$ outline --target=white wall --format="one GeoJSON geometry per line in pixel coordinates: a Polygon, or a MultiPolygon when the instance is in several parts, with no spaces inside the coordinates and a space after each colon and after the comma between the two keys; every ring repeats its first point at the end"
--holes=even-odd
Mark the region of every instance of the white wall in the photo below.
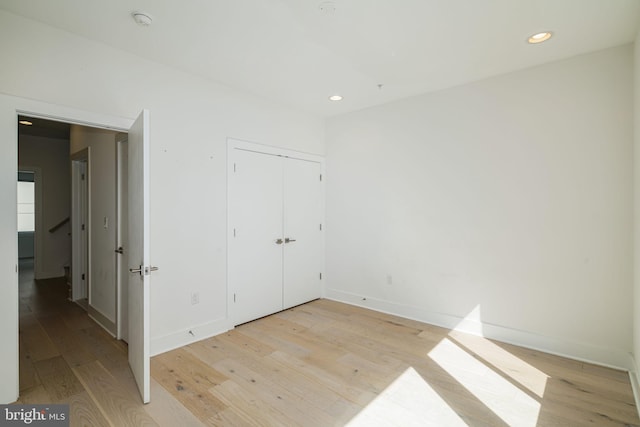
{"type": "MultiPolygon", "coordinates": [[[[33,100],[89,112],[91,117],[125,118],[130,123],[144,107],[150,110],[151,151],[150,156],[151,262],[161,269],[151,277],[151,352],[155,353],[229,328],[226,315],[226,138],[231,137],[318,154],[324,153],[324,121],[319,117],[295,111],[111,48],[5,12],[0,12],[0,53],[4,61],[0,71],[0,92],[11,96],[0,96],[0,199],[16,200],[16,108],[34,105],[33,100]],[[189,295],[193,292],[200,293],[200,303],[192,307],[189,295]]],[[[0,282],[8,285],[0,287],[0,336],[4,344],[0,349],[0,403],[15,399],[17,339],[16,215],[13,204],[7,204],[0,212],[0,282]]]]}
{"type": "Polygon", "coordinates": [[[40,207],[42,227],[37,232],[36,253],[36,265],[35,278],[40,279],[64,276],[64,266],[70,264],[71,242],[69,235],[70,228],[68,223],[53,233],[48,231],[70,215],[70,177],[69,140],[23,135],[20,138],[18,161],[20,166],[38,167],[41,171],[40,180],[36,185],[41,185],[42,202],[40,207]]]}
{"type": "Polygon", "coordinates": [[[116,196],[116,132],[110,130],[91,128],[83,126],[72,125],[70,135],[70,152],[73,154],[90,147],[90,154],[88,167],[89,171],[90,222],[90,259],[89,306],[96,310],[112,323],[103,325],[115,334],[116,310],[116,236],[117,229],[116,196]]]}
{"type": "Polygon", "coordinates": [[[454,328],[467,315],[483,323],[465,322],[465,328],[481,327],[486,335],[603,364],[628,367],[632,331],[632,48],[625,46],[578,57],[329,119],[327,126],[327,269],[328,297],[389,311],[454,328]]]}

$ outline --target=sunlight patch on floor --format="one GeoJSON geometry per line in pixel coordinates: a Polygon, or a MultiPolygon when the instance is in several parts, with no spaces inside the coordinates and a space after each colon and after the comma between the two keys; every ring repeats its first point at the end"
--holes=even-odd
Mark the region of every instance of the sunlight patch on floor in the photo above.
{"type": "Polygon", "coordinates": [[[520,384],[541,398],[543,397],[549,376],[543,372],[517,357],[490,341],[484,338],[452,331],[449,335],[454,340],[469,351],[479,356],[493,367],[520,384]]]}
{"type": "Polygon", "coordinates": [[[396,425],[405,427],[430,425],[446,427],[468,426],[413,368],[408,368],[374,400],[370,403],[355,417],[347,425],[351,427],[363,427],[396,425]]]}
{"type": "Polygon", "coordinates": [[[541,405],[538,401],[530,396],[515,385],[475,358],[462,348],[446,337],[440,343],[429,352],[429,357],[433,360],[488,408],[510,426],[536,427],[541,405]]]}
{"type": "Polygon", "coordinates": [[[483,331],[481,311],[481,306],[477,305],[474,309],[469,312],[456,326],[454,330],[480,336],[484,336],[483,331]]]}

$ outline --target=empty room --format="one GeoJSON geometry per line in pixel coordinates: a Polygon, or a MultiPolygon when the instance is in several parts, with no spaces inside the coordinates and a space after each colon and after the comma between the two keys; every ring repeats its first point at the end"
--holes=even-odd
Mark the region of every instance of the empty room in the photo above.
{"type": "Polygon", "coordinates": [[[31,410],[58,408],[68,425],[489,426],[638,426],[640,337],[640,8],[638,0],[399,0],[86,1],[0,0],[0,194],[5,202],[0,210],[0,423],[31,410]]]}

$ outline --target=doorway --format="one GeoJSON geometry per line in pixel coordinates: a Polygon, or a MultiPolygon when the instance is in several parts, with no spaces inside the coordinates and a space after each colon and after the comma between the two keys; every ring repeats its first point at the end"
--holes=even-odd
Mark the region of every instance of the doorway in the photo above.
{"type": "MultiPolygon", "coordinates": [[[[85,292],[90,315],[92,301],[96,301],[96,311],[99,312],[100,299],[93,297],[91,289],[91,268],[92,260],[99,260],[106,265],[112,265],[111,275],[113,279],[112,292],[101,293],[102,302],[113,302],[114,320],[126,316],[122,308],[129,304],[120,304],[119,299],[124,292],[117,292],[125,286],[117,286],[116,276],[123,282],[137,278],[132,274],[124,281],[121,272],[129,265],[129,261],[116,262],[116,255],[121,256],[123,242],[128,242],[126,226],[128,221],[121,218],[132,214],[127,209],[132,204],[123,202],[127,195],[122,196],[120,189],[127,188],[128,195],[145,196],[136,198],[145,202],[134,214],[139,213],[142,219],[139,240],[144,240],[143,244],[136,245],[144,256],[130,250],[137,263],[138,256],[145,259],[144,274],[139,274],[146,286],[138,288],[134,294],[141,306],[133,312],[142,314],[145,322],[135,322],[136,338],[130,340],[129,352],[129,361],[145,402],[149,401],[148,288],[149,281],[148,272],[155,270],[148,265],[148,203],[148,112],[144,111],[133,127],[136,143],[130,143],[126,133],[118,132],[112,126],[92,127],[97,133],[110,134],[112,138],[114,155],[100,157],[99,149],[91,150],[88,146],[86,154],[71,159],[67,151],[68,170],[76,176],[76,222],[79,229],[84,228],[86,238],[78,238],[79,247],[88,249],[76,251],[81,255],[74,265],[86,264],[84,270],[86,286],[78,287],[80,298],[85,292]],[[137,178],[129,189],[128,173],[118,171],[118,186],[115,185],[116,158],[115,154],[116,146],[120,149],[134,147],[137,178]],[[113,193],[94,192],[99,196],[91,197],[91,176],[100,172],[100,167],[109,161],[113,162],[114,180],[97,180],[114,182],[113,193]],[[113,234],[114,238],[113,244],[107,249],[108,257],[92,249],[91,225],[98,225],[103,234],[113,234]],[[113,214],[102,214],[99,201],[113,209],[113,214]],[[132,348],[137,351],[132,362],[132,348]]],[[[130,335],[123,331],[117,331],[105,322],[99,322],[103,329],[120,338],[130,335]]],[[[127,166],[126,158],[122,163],[119,156],[117,166],[127,166]]],[[[87,129],[86,122],[75,125],[87,129]]],[[[127,127],[116,129],[127,130],[127,127]]]]}

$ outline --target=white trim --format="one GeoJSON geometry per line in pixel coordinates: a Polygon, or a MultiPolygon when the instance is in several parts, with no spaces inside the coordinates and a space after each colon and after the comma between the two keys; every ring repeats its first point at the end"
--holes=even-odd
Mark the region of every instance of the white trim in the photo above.
{"type": "Polygon", "coordinates": [[[633,395],[636,408],[636,411],[640,417],[640,384],[638,381],[638,377],[635,372],[631,371],[629,371],[629,377],[632,388],[633,395]]]}
{"type": "Polygon", "coordinates": [[[88,315],[91,318],[100,326],[106,331],[113,337],[116,338],[116,334],[115,332],[116,328],[116,324],[112,321],[106,316],[94,307],[89,305],[87,309],[88,315]]]}
{"type": "Polygon", "coordinates": [[[271,146],[242,140],[233,138],[227,138],[227,157],[230,158],[229,154],[233,149],[237,149],[256,152],[260,153],[293,158],[304,160],[312,161],[320,163],[324,166],[325,158],[319,155],[271,146]]]}
{"type": "Polygon", "coordinates": [[[636,409],[640,417],[640,385],[637,373],[637,365],[633,353],[630,356],[631,365],[634,367],[629,371],[629,377],[632,388],[632,392],[633,392],[636,409]]]}
{"type": "Polygon", "coordinates": [[[182,330],[152,339],[150,345],[150,356],[152,357],[162,353],[170,351],[180,347],[224,333],[232,329],[229,325],[228,319],[219,319],[182,330]]]}
{"type": "Polygon", "coordinates": [[[483,322],[479,322],[444,313],[432,312],[416,307],[345,292],[334,289],[328,289],[326,298],[356,306],[362,307],[419,321],[433,325],[477,335],[526,348],[606,367],[628,371],[633,370],[633,364],[629,353],[619,349],[606,348],[582,342],[564,340],[554,337],[542,335],[483,322]],[[478,331],[482,331],[481,335],[478,331]]]}

